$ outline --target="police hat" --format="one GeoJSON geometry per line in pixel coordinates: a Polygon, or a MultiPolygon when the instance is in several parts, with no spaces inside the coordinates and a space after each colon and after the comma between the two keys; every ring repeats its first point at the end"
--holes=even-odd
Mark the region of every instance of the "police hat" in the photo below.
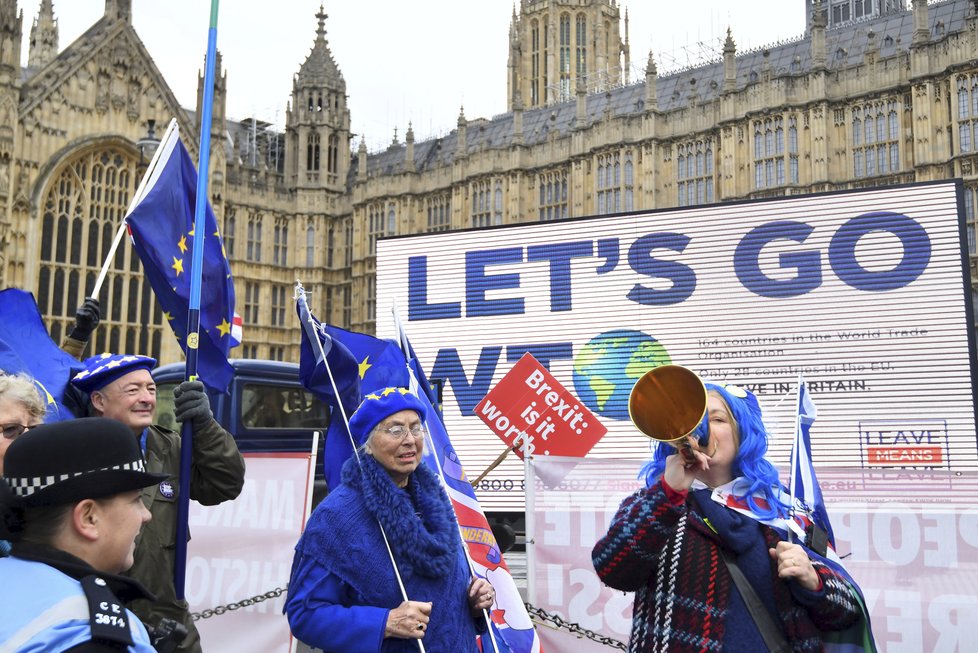
{"type": "Polygon", "coordinates": [[[406,388],[389,387],[380,389],[366,395],[361,404],[351,417],[349,423],[351,432],[359,445],[363,444],[369,436],[370,432],[385,418],[403,410],[414,410],[424,422],[426,415],[425,407],[416,395],[406,388]]]}
{"type": "Polygon", "coordinates": [[[115,419],[92,417],[41,425],[25,433],[10,444],[4,458],[4,479],[20,505],[26,507],[64,505],[87,499],[102,498],[160,483],[167,475],[146,472],[139,444],[131,429],[115,419]]]}
{"type": "Polygon", "coordinates": [[[126,355],[106,353],[88,358],[84,362],[86,369],[74,376],[71,381],[74,386],[87,393],[99,390],[119,378],[139,369],[150,371],[155,368],[157,361],[150,357],[138,355],[126,355]]]}

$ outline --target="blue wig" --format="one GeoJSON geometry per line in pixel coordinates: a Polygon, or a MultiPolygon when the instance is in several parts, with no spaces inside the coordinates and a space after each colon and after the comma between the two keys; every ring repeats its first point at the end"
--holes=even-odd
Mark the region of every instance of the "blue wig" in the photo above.
{"type": "MultiPolygon", "coordinates": [[[[734,478],[743,477],[748,481],[745,496],[736,497],[745,500],[753,511],[764,519],[770,519],[787,514],[788,506],[779,499],[780,481],[776,469],[766,458],[768,435],[762,419],[761,410],[755,394],[736,386],[722,386],[708,381],[705,385],[708,392],[719,396],[730,410],[738,445],[732,471],[734,478]],[[755,493],[762,494],[769,507],[765,509],[758,505],[753,497],[755,493]]],[[[646,485],[651,486],[662,477],[667,457],[676,453],[676,448],[664,442],[655,444],[652,459],[644,465],[640,473],[640,478],[644,476],[646,485]]],[[[709,418],[705,418],[693,433],[699,438],[708,434],[709,418]]]]}

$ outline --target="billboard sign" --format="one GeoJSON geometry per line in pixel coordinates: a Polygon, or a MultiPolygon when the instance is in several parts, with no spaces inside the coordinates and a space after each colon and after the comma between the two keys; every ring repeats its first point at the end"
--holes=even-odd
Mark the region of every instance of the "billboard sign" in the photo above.
{"type": "MultiPolygon", "coordinates": [[[[961,182],[948,181],[879,188],[381,239],[378,243],[377,276],[378,336],[394,336],[393,321],[382,318],[388,306],[398,305],[408,334],[428,377],[445,380],[444,409],[447,427],[460,454],[474,470],[485,468],[495,456],[495,437],[475,412],[480,401],[513,364],[529,352],[609,429],[588,457],[648,458],[649,442],[628,419],[627,399],[634,382],[651,367],[669,362],[689,367],[704,379],[741,384],[757,394],[772,432],[771,457],[786,464],[794,432],[793,398],[799,374],[805,377],[820,414],[813,436],[813,456],[819,465],[877,468],[977,469],[973,370],[974,330],[961,215],[961,182]]],[[[523,510],[523,466],[512,456],[481,482],[477,492],[486,510],[523,510]]]]}

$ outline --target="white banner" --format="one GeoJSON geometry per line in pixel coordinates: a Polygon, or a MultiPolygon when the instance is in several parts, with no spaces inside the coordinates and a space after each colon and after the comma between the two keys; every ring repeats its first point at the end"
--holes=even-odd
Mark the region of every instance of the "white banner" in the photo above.
{"type": "MultiPolygon", "coordinates": [[[[609,429],[588,455],[599,458],[645,459],[648,441],[634,430],[626,409],[630,389],[646,370],[669,362],[689,367],[706,380],[737,383],[757,394],[770,419],[786,423],[788,437],[772,441],[772,461],[786,464],[794,429],[793,401],[774,408],[780,397],[793,394],[800,373],[821,413],[812,455],[823,464],[881,469],[912,465],[957,470],[977,470],[973,374],[974,328],[958,181],[780,198],[382,239],[377,244],[377,307],[405,306],[412,343],[430,378],[445,380],[444,421],[460,455],[471,469],[486,469],[499,451],[495,436],[475,413],[475,407],[516,361],[529,352],[609,429]]],[[[523,510],[520,460],[511,455],[476,488],[484,510],[523,510]]],[[[390,320],[377,320],[378,336],[392,336],[390,320]]]]}
{"type": "MultiPolygon", "coordinates": [[[[192,538],[188,550],[186,597],[194,613],[251,598],[288,585],[294,549],[310,510],[309,499],[314,472],[310,454],[277,453],[272,454],[245,454],[247,468],[244,488],[236,500],[209,507],[191,502],[189,525],[192,538]]],[[[282,614],[285,593],[277,598],[197,621],[203,649],[209,653],[238,653],[242,651],[258,651],[269,653],[290,651],[292,640],[286,617],[282,614]]]]}
{"type": "MultiPolygon", "coordinates": [[[[978,472],[836,469],[817,470],[836,538],[836,549],[864,593],[879,651],[890,653],[974,651],[978,631],[978,472]]],[[[533,470],[532,489],[527,493],[529,602],[600,634],[627,642],[630,630],[633,594],[612,590],[602,584],[593,570],[590,554],[594,543],[603,535],[621,500],[641,486],[637,478],[641,461],[554,459],[534,458],[528,467],[533,470]]],[[[547,629],[540,629],[547,651],[569,650],[561,636],[551,637],[547,629]]],[[[592,648],[574,643],[575,653],[591,653],[592,648]]]]}

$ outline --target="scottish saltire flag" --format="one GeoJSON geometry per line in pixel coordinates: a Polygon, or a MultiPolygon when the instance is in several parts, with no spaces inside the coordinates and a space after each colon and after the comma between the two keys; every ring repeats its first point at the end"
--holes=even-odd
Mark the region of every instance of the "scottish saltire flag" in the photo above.
{"type": "Polygon", "coordinates": [[[0,292],[0,370],[9,374],[24,373],[32,377],[47,404],[48,412],[45,421],[52,422],[70,419],[76,417],[62,404],[72,376],[85,369],[85,365],[62,350],[51,339],[44,325],[33,295],[21,289],[9,288],[0,292]]]}
{"type": "MultiPolygon", "coordinates": [[[[160,147],[160,155],[142,196],[125,218],[133,244],[163,312],[186,354],[192,254],[197,181],[195,166],[179,138],[179,129],[171,129],[160,147]]],[[[206,209],[203,260],[201,275],[200,329],[198,343],[198,376],[209,388],[226,393],[233,373],[227,357],[230,348],[240,343],[240,336],[236,339],[231,335],[235,322],[235,297],[230,267],[211,207],[208,202],[206,209]]]]}
{"type": "Polygon", "coordinates": [[[453,504],[461,535],[465,543],[476,574],[487,579],[495,588],[496,600],[490,612],[492,643],[488,634],[482,636],[482,652],[487,653],[495,651],[502,653],[539,653],[542,647],[517,587],[507,566],[482,509],[451,442],[439,413],[433,406],[434,396],[424,373],[414,354],[400,321],[395,318],[399,338],[410,376],[410,387],[419,397],[427,410],[426,428],[428,435],[423,462],[440,473],[447,493],[453,504]]]}
{"type": "Polygon", "coordinates": [[[792,498],[797,500],[810,511],[813,522],[827,532],[830,545],[835,548],[834,536],[829,520],[820,488],[812,462],[811,449],[810,429],[817,416],[816,407],[807,389],[807,385],[803,378],[799,377],[795,431],[795,437],[791,455],[791,467],[789,492],[792,498]]]}
{"type": "Polygon", "coordinates": [[[330,406],[331,415],[325,443],[323,461],[325,477],[331,490],[340,484],[342,466],[353,453],[347,422],[360,403],[363,395],[377,389],[393,386],[407,387],[408,379],[403,356],[394,342],[320,323],[309,310],[305,292],[299,286],[296,295],[296,308],[301,326],[300,365],[300,380],[304,387],[330,406]],[[341,405],[345,414],[340,411],[341,405]]]}

